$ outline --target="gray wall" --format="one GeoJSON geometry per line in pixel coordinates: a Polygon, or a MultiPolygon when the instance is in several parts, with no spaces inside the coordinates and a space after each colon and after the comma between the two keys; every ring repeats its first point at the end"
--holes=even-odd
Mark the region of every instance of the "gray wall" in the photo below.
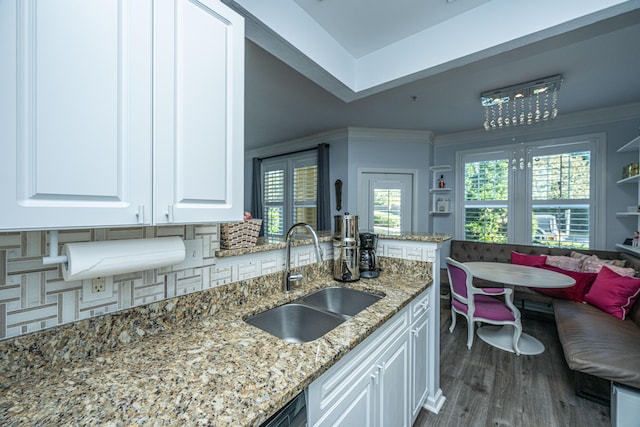
{"type": "MultiPolygon", "coordinates": [[[[277,145],[248,155],[264,155],[295,150],[324,142],[331,143],[331,208],[332,215],[348,212],[355,214],[357,210],[358,185],[357,180],[358,169],[418,169],[417,186],[417,205],[414,216],[415,232],[442,232],[454,235],[455,218],[458,213],[455,206],[452,214],[444,216],[429,216],[431,177],[428,166],[447,164],[455,167],[456,155],[458,151],[526,142],[600,133],[606,133],[606,189],[604,199],[597,202],[606,206],[606,236],[604,246],[592,249],[615,250],[615,245],[631,235],[638,225],[634,217],[617,217],[616,212],[625,211],[627,206],[638,204],[638,184],[617,185],[624,165],[639,161],[638,152],[617,153],[617,149],[640,134],[640,102],[604,111],[595,111],[580,113],[565,117],[561,115],[553,122],[492,132],[478,131],[433,137],[429,131],[418,131],[346,128],[277,145]],[[343,192],[342,211],[336,212],[334,185],[336,179],[343,180],[343,192]]],[[[251,161],[248,157],[245,163],[245,194],[246,206],[250,207],[251,187],[251,161]]],[[[455,171],[446,174],[447,187],[456,189],[455,171]]],[[[594,157],[593,162],[603,161],[594,157]]],[[[452,203],[456,194],[451,194],[452,203]]]]}
{"type": "Polygon", "coordinates": [[[392,139],[369,141],[363,140],[349,141],[349,191],[348,200],[351,213],[356,213],[358,206],[358,169],[375,169],[408,170],[417,170],[417,174],[414,191],[417,196],[416,206],[413,207],[413,227],[415,232],[425,232],[429,231],[428,217],[430,176],[429,172],[430,160],[430,143],[426,140],[419,142],[397,142],[392,139]]]}
{"type": "Polygon", "coordinates": [[[251,186],[252,172],[251,158],[285,153],[315,146],[320,142],[330,143],[330,173],[331,215],[344,214],[344,213],[357,214],[358,206],[358,169],[418,170],[415,191],[418,195],[417,206],[414,206],[414,228],[416,232],[429,232],[429,220],[428,216],[430,176],[429,171],[432,153],[432,133],[427,131],[416,131],[358,128],[345,128],[282,143],[245,153],[245,207],[251,208],[251,186]],[[336,211],[335,182],[338,178],[343,182],[342,211],[336,211]]]}

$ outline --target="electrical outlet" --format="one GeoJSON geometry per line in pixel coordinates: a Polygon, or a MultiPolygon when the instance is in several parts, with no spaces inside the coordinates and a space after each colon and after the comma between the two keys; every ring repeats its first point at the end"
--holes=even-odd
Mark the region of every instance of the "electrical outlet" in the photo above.
{"type": "Polygon", "coordinates": [[[103,277],[99,277],[97,278],[93,278],[91,282],[91,289],[92,293],[100,293],[105,291],[105,278],[103,277]]]}
{"type": "Polygon", "coordinates": [[[113,298],[114,292],[113,276],[104,276],[96,278],[82,280],[82,302],[89,302],[113,298]]]}

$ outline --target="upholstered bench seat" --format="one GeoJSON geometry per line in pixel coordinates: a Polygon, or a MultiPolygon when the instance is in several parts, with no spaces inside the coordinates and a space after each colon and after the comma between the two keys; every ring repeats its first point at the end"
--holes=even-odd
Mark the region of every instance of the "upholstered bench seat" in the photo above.
{"type": "Polygon", "coordinates": [[[567,300],[555,299],[553,305],[557,329],[567,363],[570,369],[582,372],[636,388],[640,389],[640,326],[631,319],[621,320],[614,317],[591,305],[567,300]]]}
{"type": "MultiPolygon", "coordinates": [[[[514,302],[518,299],[522,300],[522,308],[526,308],[525,301],[534,301],[554,306],[551,314],[554,318],[567,364],[576,374],[576,390],[579,395],[601,401],[606,399],[583,388],[583,383],[588,384],[592,378],[604,382],[611,382],[630,387],[640,393],[640,298],[634,305],[625,320],[621,320],[589,304],[563,299],[554,298],[523,287],[514,287],[514,302]]],[[[569,256],[573,250],[568,248],[548,248],[548,247],[451,240],[450,257],[460,262],[480,261],[510,263],[513,252],[529,255],[554,255],[569,256]]],[[[604,260],[626,260],[626,266],[636,270],[636,277],[640,271],[640,258],[624,252],[590,250],[578,252],[588,255],[594,255],[604,260]]],[[[492,286],[491,281],[477,286],[492,286]]]]}

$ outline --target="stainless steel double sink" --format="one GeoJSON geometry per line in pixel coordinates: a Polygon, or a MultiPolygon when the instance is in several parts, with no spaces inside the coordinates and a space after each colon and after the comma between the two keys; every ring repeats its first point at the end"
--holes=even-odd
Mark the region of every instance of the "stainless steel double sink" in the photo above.
{"type": "Polygon", "coordinates": [[[335,286],[315,291],[290,303],[276,307],[245,319],[246,322],[288,342],[307,342],[312,341],[324,335],[339,325],[379,300],[382,296],[345,287],[335,286]]]}

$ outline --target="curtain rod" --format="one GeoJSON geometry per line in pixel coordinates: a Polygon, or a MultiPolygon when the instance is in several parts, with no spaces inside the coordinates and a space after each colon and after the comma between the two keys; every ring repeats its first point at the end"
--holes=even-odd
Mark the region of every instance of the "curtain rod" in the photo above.
{"type": "MultiPolygon", "coordinates": [[[[287,156],[304,152],[316,150],[319,148],[317,146],[311,148],[303,149],[286,153],[279,154],[263,157],[258,157],[258,160],[262,161],[263,160],[279,157],[283,156],[287,156]]],[[[324,145],[328,145],[330,144],[326,144],[324,145]]],[[[319,144],[322,145],[324,144],[319,144]]]]}

